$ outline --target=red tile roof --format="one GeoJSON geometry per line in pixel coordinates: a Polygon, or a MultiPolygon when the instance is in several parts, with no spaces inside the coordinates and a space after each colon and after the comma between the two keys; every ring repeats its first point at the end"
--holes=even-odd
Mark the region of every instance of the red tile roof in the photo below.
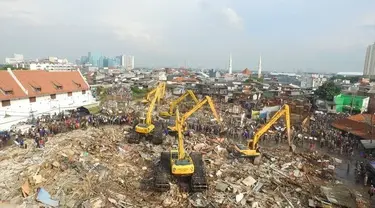
{"type": "Polygon", "coordinates": [[[182,77],[174,77],[172,81],[175,82],[197,82],[198,80],[196,78],[182,77]]]}
{"type": "Polygon", "coordinates": [[[4,70],[2,71],[0,71],[0,100],[4,100],[15,99],[23,97],[26,97],[26,95],[18,84],[17,84],[9,73],[8,71],[4,70]],[[6,92],[4,91],[9,91],[13,94],[5,94],[6,92]]]}
{"type": "Polygon", "coordinates": [[[251,75],[251,71],[247,68],[245,68],[241,73],[245,75],[251,75]]]}
{"type": "MultiPolygon", "coordinates": [[[[12,96],[6,96],[6,99],[14,99],[24,97],[30,97],[64,93],[80,91],[89,89],[89,86],[85,82],[78,71],[64,71],[52,72],[41,70],[14,70],[13,73],[25,89],[27,90],[28,94],[26,95],[20,88],[16,90],[12,96]]],[[[10,76],[9,72],[5,71],[0,76],[0,84],[4,78],[2,77],[8,77],[6,85],[13,87],[18,86],[15,80],[10,76]]],[[[0,100],[4,100],[5,98],[3,93],[0,93],[0,100]]]]}
{"type": "MultiPolygon", "coordinates": [[[[375,125],[375,114],[374,116],[370,114],[359,114],[352,116],[342,119],[336,120],[336,121],[332,123],[332,126],[341,130],[352,133],[352,134],[360,137],[364,139],[371,139],[372,135],[371,134],[371,124],[375,125]],[[371,121],[372,118],[372,123],[371,121]]],[[[375,135],[375,127],[373,129],[373,135],[375,135]]]]}

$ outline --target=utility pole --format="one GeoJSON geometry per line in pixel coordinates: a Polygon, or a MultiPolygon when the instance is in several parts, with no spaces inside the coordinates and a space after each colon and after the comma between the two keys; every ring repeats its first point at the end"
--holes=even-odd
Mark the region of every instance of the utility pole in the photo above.
{"type": "Polygon", "coordinates": [[[350,115],[352,115],[353,107],[354,98],[354,94],[352,94],[351,105],[350,111],[350,115]]]}
{"type": "Polygon", "coordinates": [[[373,132],[374,132],[373,129],[374,126],[373,121],[373,117],[375,113],[372,113],[371,116],[371,141],[370,141],[372,144],[374,135],[373,132]]]}

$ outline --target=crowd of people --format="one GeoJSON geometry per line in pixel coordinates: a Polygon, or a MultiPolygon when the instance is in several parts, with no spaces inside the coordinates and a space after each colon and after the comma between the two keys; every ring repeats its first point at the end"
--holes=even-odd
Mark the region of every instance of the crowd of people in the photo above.
{"type": "Polygon", "coordinates": [[[135,115],[130,113],[126,114],[118,115],[111,115],[101,114],[93,115],[76,111],[69,113],[62,113],[51,115],[43,115],[37,118],[29,120],[26,124],[31,125],[27,132],[17,129],[17,124],[14,131],[4,131],[0,132],[0,147],[3,147],[10,142],[7,142],[12,138],[14,138],[14,142],[21,147],[25,149],[24,141],[26,138],[30,139],[34,139],[36,147],[40,148],[43,147],[49,136],[70,131],[77,129],[84,129],[90,126],[97,127],[105,125],[133,125],[134,122],[136,122],[135,115]]]}

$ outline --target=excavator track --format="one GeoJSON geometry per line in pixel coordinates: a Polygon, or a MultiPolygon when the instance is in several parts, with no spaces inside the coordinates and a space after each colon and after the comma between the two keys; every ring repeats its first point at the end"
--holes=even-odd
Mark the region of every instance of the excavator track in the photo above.
{"type": "Polygon", "coordinates": [[[206,191],[208,187],[207,184],[207,180],[206,178],[204,164],[202,158],[202,154],[197,152],[194,152],[190,154],[194,164],[195,170],[192,176],[191,177],[190,185],[193,192],[199,192],[206,191]]]}
{"type": "Polygon", "coordinates": [[[168,152],[162,152],[160,157],[160,161],[157,167],[155,172],[154,179],[155,189],[158,191],[162,192],[169,191],[170,189],[170,185],[169,181],[170,177],[170,161],[169,163],[170,157],[170,153],[168,152]]]}
{"type": "Polygon", "coordinates": [[[137,144],[141,143],[140,142],[140,135],[137,133],[135,133],[131,135],[128,137],[128,143],[137,144]]]}
{"type": "Polygon", "coordinates": [[[161,128],[159,127],[160,128],[155,128],[153,132],[152,139],[151,137],[151,142],[155,145],[159,145],[163,143],[163,141],[165,138],[165,137],[161,128]]]}

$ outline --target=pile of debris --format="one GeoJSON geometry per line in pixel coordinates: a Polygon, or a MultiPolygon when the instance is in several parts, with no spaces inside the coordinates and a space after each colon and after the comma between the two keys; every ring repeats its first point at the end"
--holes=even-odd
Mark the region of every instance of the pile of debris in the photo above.
{"type": "Polygon", "coordinates": [[[0,201],[6,201],[10,204],[16,204],[22,207],[37,207],[43,204],[54,207],[58,206],[63,207],[305,207],[309,204],[324,203],[327,199],[326,195],[321,192],[321,185],[334,184],[334,159],[311,153],[292,154],[282,147],[278,148],[263,149],[264,157],[260,166],[255,166],[245,159],[232,158],[226,149],[228,142],[225,138],[209,138],[201,134],[197,134],[185,139],[186,152],[199,151],[203,153],[206,166],[209,188],[207,192],[190,194],[181,191],[177,184],[172,184],[170,191],[164,193],[154,192],[152,170],[160,156],[160,152],[168,150],[174,141],[171,136],[161,146],[155,146],[145,142],[138,144],[127,144],[124,135],[124,130],[117,126],[107,126],[102,128],[90,128],[57,135],[49,139],[44,149],[33,148],[32,140],[27,141],[30,148],[24,149],[12,147],[0,152],[0,167],[3,177],[0,178],[0,201]]]}

